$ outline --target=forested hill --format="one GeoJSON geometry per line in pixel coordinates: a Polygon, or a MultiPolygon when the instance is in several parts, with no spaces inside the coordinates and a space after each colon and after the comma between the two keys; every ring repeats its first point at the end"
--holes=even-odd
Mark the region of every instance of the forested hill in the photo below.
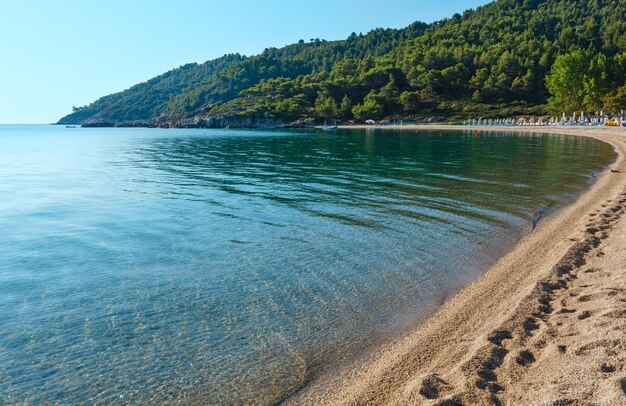
{"type": "Polygon", "coordinates": [[[415,23],[403,30],[377,29],[365,35],[354,34],[342,41],[307,40],[279,49],[271,48],[256,56],[246,57],[234,54],[201,64],[185,65],[122,92],[104,97],[87,106],[75,108],[73,113],[61,119],[59,124],[180,126],[267,125],[328,119],[363,121],[367,119],[400,118],[409,119],[490,116],[513,114],[542,113],[568,105],[557,97],[573,99],[559,87],[568,86],[567,78],[580,78],[579,98],[586,108],[616,107],[626,100],[626,3],[621,0],[501,0],[433,24],[415,23]],[[573,72],[567,66],[567,60],[589,63],[590,74],[573,72]]]}
{"type": "Polygon", "coordinates": [[[292,79],[315,72],[329,72],[337,62],[350,59],[372,59],[388,53],[405,41],[423,34],[428,25],[421,23],[415,23],[404,29],[376,29],[365,35],[352,34],[347,40],[329,42],[317,38],[280,48],[268,48],[260,55],[247,58],[238,54],[229,55],[201,64],[187,64],[148,81],[134,86],[124,91],[103,97],[88,106],[74,107],[74,112],[60,120],[58,124],[112,124],[126,122],[151,120],[161,116],[176,117],[188,116],[207,111],[215,105],[236,99],[241,91],[268,79],[279,78],[292,79]]]}

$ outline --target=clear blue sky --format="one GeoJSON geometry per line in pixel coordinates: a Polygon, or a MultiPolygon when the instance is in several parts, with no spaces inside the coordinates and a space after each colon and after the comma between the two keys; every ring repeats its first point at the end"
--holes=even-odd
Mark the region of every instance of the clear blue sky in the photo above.
{"type": "Polygon", "coordinates": [[[0,7],[0,123],[51,123],[71,111],[71,107],[88,104],[101,96],[125,89],[187,62],[201,62],[234,52],[248,55],[257,54],[267,47],[278,47],[304,39],[317,38],[331,40],[346,38],[351,32],[365,32],[378,27],[401,28],[417,20],[432,22],[487,3],[487,0],[440,0],[436,1],[404,0],[316,0],[312,1],[286,0],[144,0],[2,0],[0,7]]]}

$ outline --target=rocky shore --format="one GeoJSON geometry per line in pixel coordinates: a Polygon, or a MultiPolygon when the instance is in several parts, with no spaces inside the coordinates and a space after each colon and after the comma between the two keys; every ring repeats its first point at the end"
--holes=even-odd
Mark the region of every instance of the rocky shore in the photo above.
{"type": "MultiPolygon", "coordinates": [[[[93,119],[88,120],[81,124],[82,127],[134,127],[157,128],[205,128],[209,129],[232,128],[304,128],[312,126],[304,120],[288,121],[274,118],[262,117],[249,117],[195,116],[187,118],[161,117],[148,120],[138,120],[116,121],[110,122],[105,120],[93,119]]],[[[71,123],[59,122],[58,124],[73,124],[71,123]]]]}

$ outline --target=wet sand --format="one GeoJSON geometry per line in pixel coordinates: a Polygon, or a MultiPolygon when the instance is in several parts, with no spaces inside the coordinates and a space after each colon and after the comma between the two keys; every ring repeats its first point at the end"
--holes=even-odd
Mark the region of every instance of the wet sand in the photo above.
{"type": "MultiPolygon", "coordinates": [[[[494,404],[515,405],[626,404],[626,215],[626,128],[524,127],[506,131],[552,133],[594,137],[614,145],[619,157],[577,201],[553,214],[480,278],[449,299],[438,312],[412,332],[374,351],[364,359],[339,371],[320,377],[287,400],[285,404],[328,405],[490,405],[494,404]]],[[[504,129],[487,127],[404,126],[384,128],[487,131],[504,129]]]]}

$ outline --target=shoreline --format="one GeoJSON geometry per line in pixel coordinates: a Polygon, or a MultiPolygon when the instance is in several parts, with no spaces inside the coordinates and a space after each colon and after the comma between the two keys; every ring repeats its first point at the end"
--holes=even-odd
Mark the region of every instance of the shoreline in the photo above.
{"type": "MultiPolygon", "coordinates": [[[[568,135],[592,137],[611,144],[619,156],[577,200],[553,213],[484,274],[450,298],[430,317],[412,331],[383,346],[352,365],[318,377],[283,402],[287,404],[535,404],[577,404],[626,402],[626,277],[626,270],[620,267],[626,259],[626,223],[620,220],[626,209],[626,133],[623,128],[587,127],[467,127],[440,125],[405,125],[401,126],[369,127],[374,129],[498,131],[568,135]]],[[[363,128],[368,126],[340,126],[339,128],[363,128]]]]}

